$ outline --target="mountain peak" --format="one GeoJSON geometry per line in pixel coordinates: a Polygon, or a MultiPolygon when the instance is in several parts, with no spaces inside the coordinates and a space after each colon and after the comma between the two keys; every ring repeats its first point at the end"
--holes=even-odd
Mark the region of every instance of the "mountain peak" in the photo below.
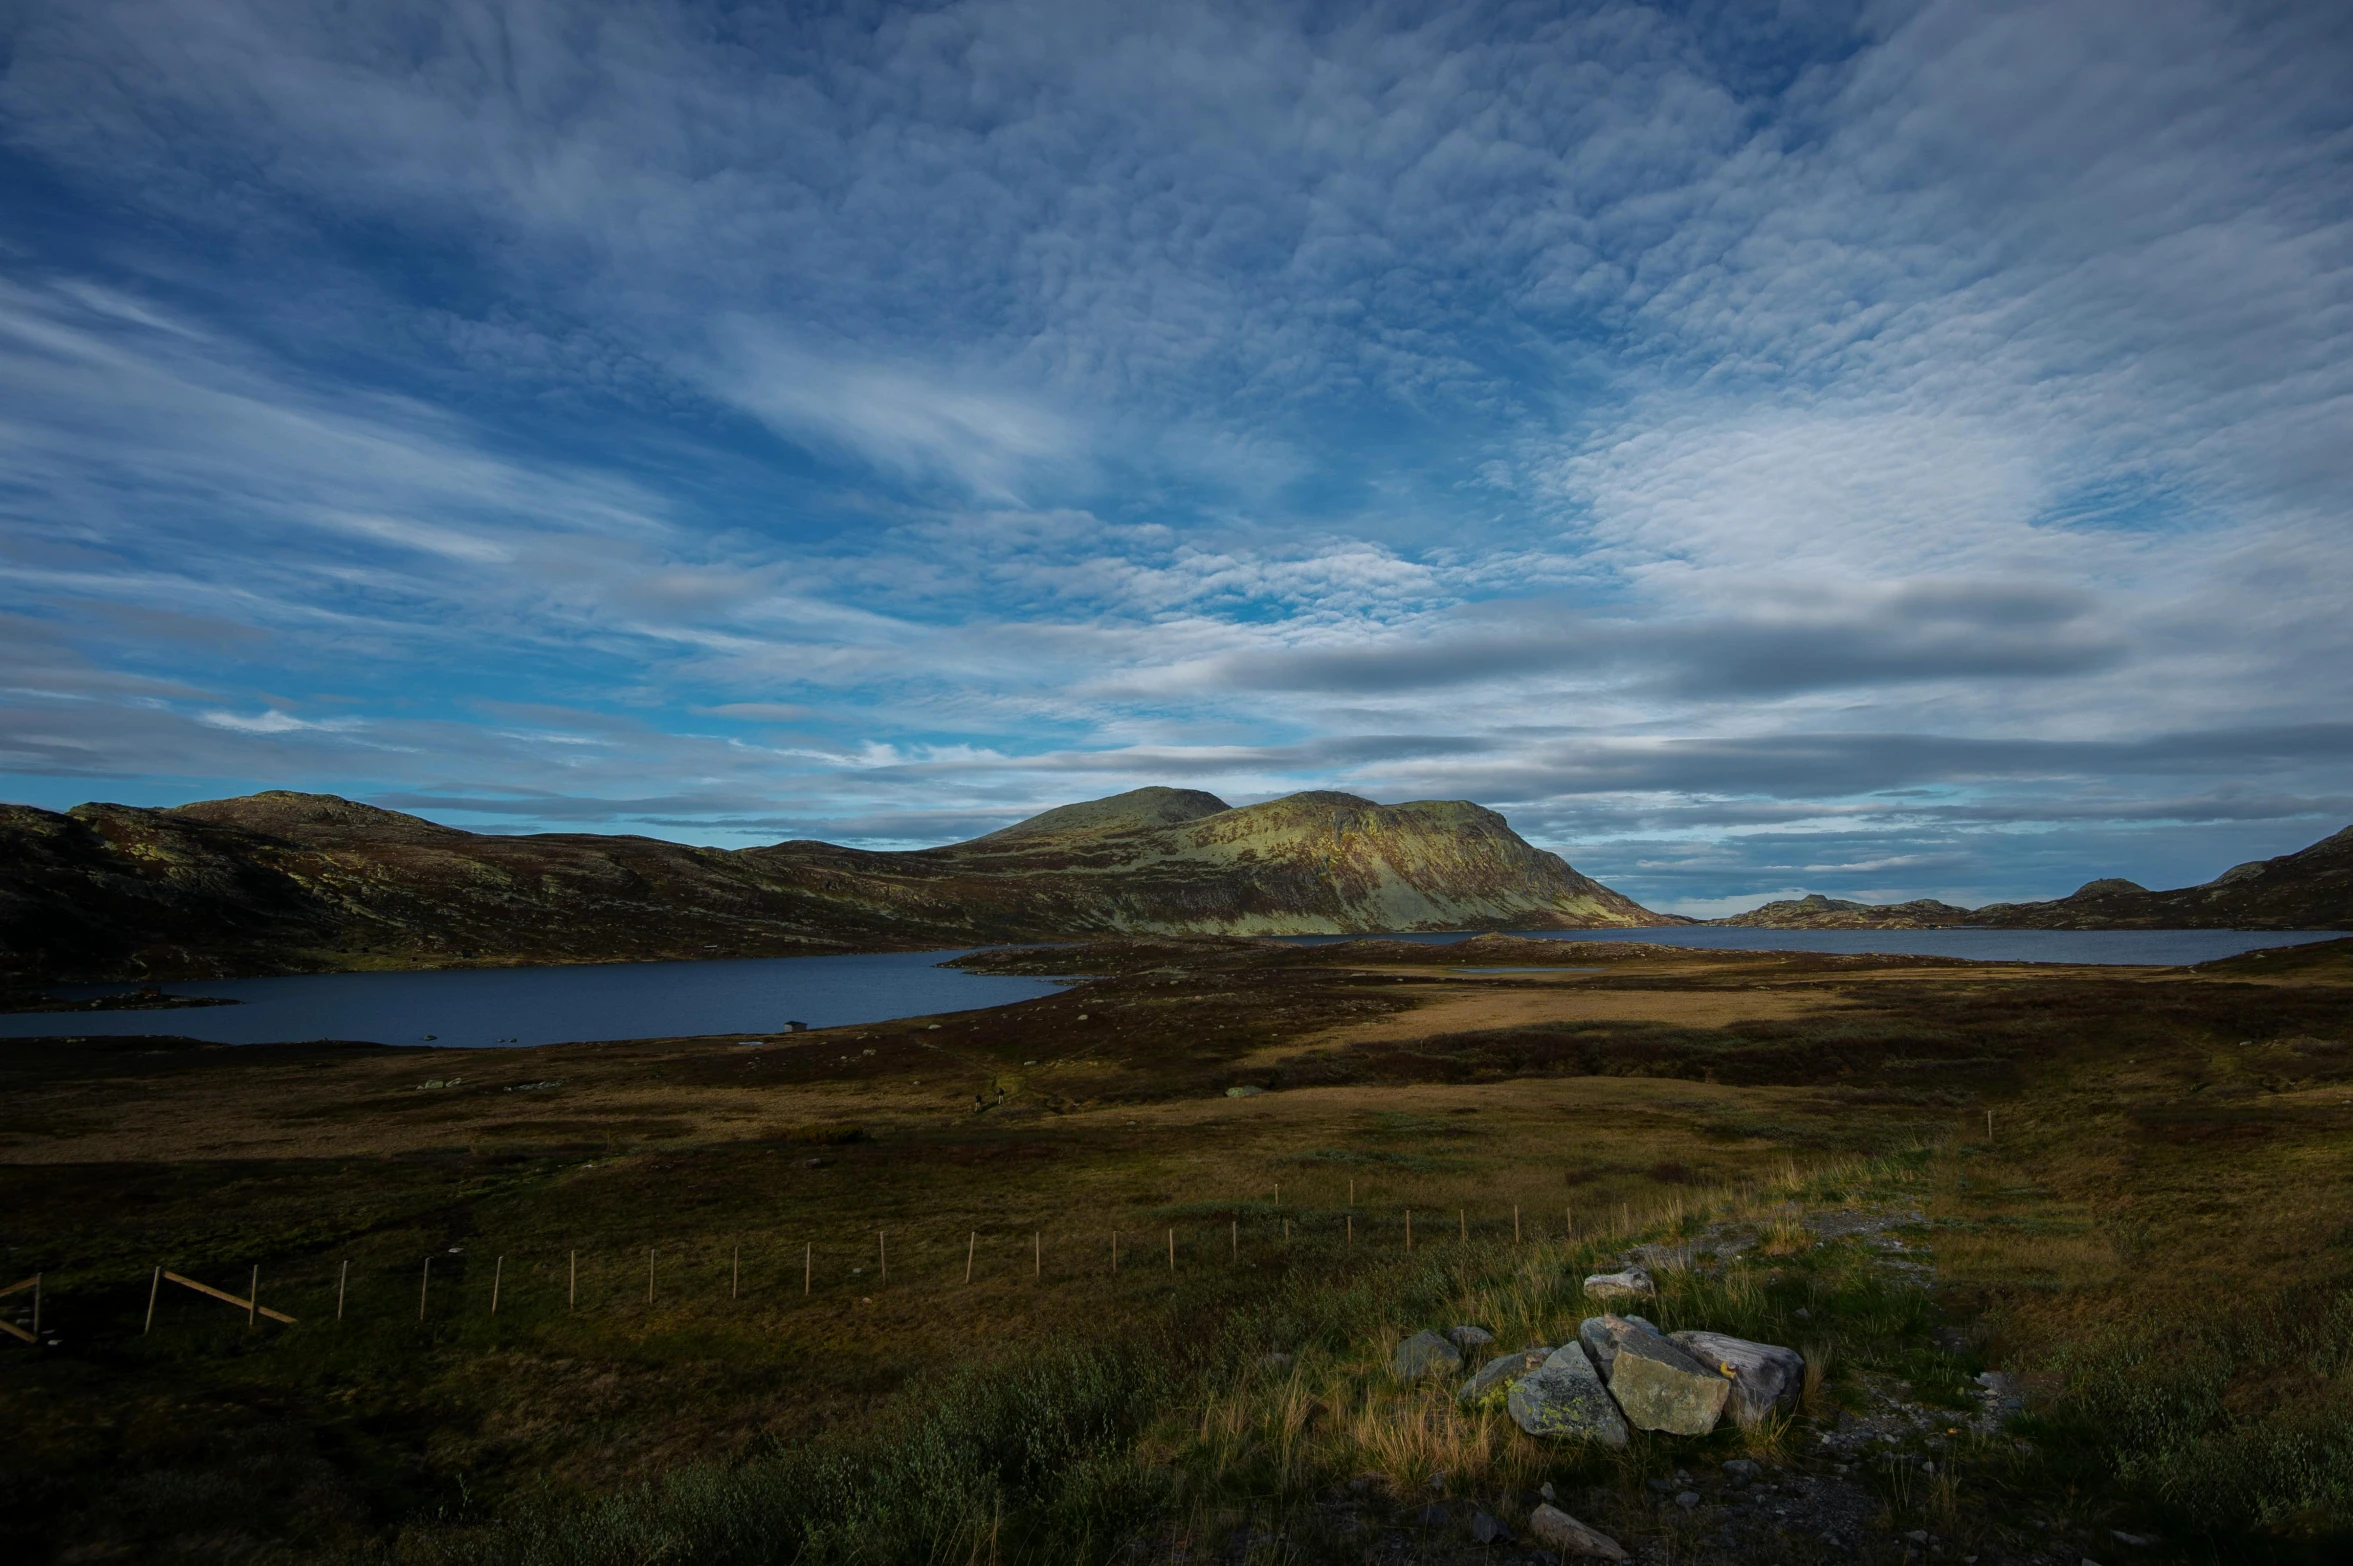
{"type": "Polygon", "coordinates": [[[1150,786],[1094,800],[1055,807],[972,841],[993,844],[1011,839],[1055,835],[1096,834],[1174,826],[1230,810],[1228,803],[1206,791],[1150,786]]]}

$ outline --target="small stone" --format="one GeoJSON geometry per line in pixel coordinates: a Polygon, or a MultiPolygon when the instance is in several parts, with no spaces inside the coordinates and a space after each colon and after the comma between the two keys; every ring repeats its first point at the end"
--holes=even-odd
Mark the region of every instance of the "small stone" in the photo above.
{"type": "Polygon", "coordinates": [[[1485,1511],[1474,1511],[1470,1529],[1474,1541],[1482,1545],[1490,1544],[1501,1538],[1508,1538],[1508,1532],[1502,1523],[1485,1511]]]}
{"type": "Polygon", "coordinates": [[[1929,1535],[1926,1530],[1913,1530],[1905,1535],[1912,1543],[1925,1545],[1929,1539],[1929,1535]]]}
{"type": "Polygon", "coordinates": [[[1392,1373],[1401,1380],[1412,1381],[1433,1373],[1458,1371],[1462,1364],[1461,1355],[1450,1342],[1434,1331],[1424,1330],[1403,1341],[1393,1355],[1392,1373]]]}
{"type": "Polygon", "coordinates": [[[1447,1330],[1445,1336],[1467,1356],[1495,1342],[1494,1334],[1482,1328],[1471,1325],[1458,1325],[1447,1330]]]}
{"type": "Polygon", "coordinates": [[[1490,1359],[1460,1388],[1459,1400],[1467,1406],[1474,1406],[1505,1393],[1513,1382],[1539,1369],[1552,1351],[1542,1346],[1516,1351],[1490,1359]]]}
{"type": "Polygon", "coordinates": [[[1547,1481],[1539,1489],[1539,1496],[1546,1501],[1555,1500],[1557,1493],[1554,1485],[1547,1481]]]}
{"type": "Polygon", "coordinates": [[[1579,1344],[1572,1343],[1552,1352],[1539,1367],[1511,1384],[1506,1403],[1509,1414],[1524,1432],[1541,1436],[1579,1436],[1613,1447],[1624,1447],[1630,1438],[1625,1419],[1579,1344]]]}
{"type": "Polygon", "coordinates": [[[1700,1503],[1701,1497],[1696,1491],[1685,1490],[1678,1493],[1674,1498],[1677,1505],[1686,1509],[1694,1508],[1700,1503]]]}
{"type": "Polygon", "coordinates": [[[1761,1466],[1753,1460],[1742,1458],[1735,1458],[1722,1463],[1722,1470],[1730,1483],[1737,1487],[1752,1483],[1762,1475],[1761,1466]]]}
{"type": "Polygon", "coordinates": [[[1614,1540],[1549,1504],[1537,1507],[1530,1519],[1531,1532],[1539,1541],[1564,1555],[1584,1556],[1610,1560],[1628,1560],[1628,1553],[1614,1540]]]}
{"type": "Polygon", "coordinates": [[[1579,1339],[1606,1382],[1611,1372],[1611,1363],[1616,1353],[1615,1332],[1628,1322],[1656,1333],[1656,1327],[1644,1318],[1606,1313],[1597,1317],[1587,1318],[1579,1324],[1579,1339]]]}
{"type": "Polygon", "coordinates": [[[1704,1435],[1713,1429],[1731,1393],[1732,1383],[1711,1367],[1696,1360],[1680,1346],[1654,1332],[1630,1325],[1614,1334],[1617,1350],[1608,1389],[1634,1428],[1684,1435],[1704,1435]]]}
{"type": "Polygon", "coordinates": [[[1772,1417],[1794,1413],[1803,1384],[1805,1360],[1796,1350],[1706,1331],[1681,1331],[1669,1336],[1692,1356],[1733,1381],[1728,1406],[1737,1422],[1747,1428],[1772,1417]]]}
{"type": "Polygon", "coordinates": [[[1584,1281],[1583,1288],[1586,1293],[1598,1298],[1647,1296],[1655,1294],[1655,1287],[1649,1274],[1640,1267],[1630,1267],[1617,1273],[1589,1275],[1584,1281]]]}

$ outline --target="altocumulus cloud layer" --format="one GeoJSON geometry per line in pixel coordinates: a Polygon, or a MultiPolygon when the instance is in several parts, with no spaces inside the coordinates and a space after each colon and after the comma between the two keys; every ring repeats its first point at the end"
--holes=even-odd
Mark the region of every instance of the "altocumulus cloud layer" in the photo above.
{"type": "Polygon", "coordinates": [[[970,834],[1056,801],[1162,780],[1252,800],[1307,786],[1479,799],[1653,905],[1712,913],[1800,887],[1870,897],[2053,895],[2098,872],[2175,885],[2311,840],[2353,816],[2353,548],[2353,12],[2196,0],[1426,7],[985,3],[834,8],[546,1],[86,0],[16,10],[0,80],[0,506],[6,507],[0,760],[16,799],[166,801],[272,785],[333,789],[477,827],[639,830],[720,843],[814,834],[899,846],[970,834]]]}

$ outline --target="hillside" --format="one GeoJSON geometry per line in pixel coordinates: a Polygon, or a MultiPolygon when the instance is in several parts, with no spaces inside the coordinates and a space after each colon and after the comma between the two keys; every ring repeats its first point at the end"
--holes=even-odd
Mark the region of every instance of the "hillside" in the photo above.
{"type": "Polygon", "coordinates": [[[1968,923],[1998,927],[2063,929],[2146,928],[2353,929],[2353,826],[2305,849],[2268,860],[2243,863],[2198,886],[2155,892],[2121,879],[2094,880],[2067,897],[2053,901],[1988,905],[1973,911],[1968,923]]]}
{"type": "Polygon", "coordinates": [[[1727,926],[1797,929],[1870,928],[1936,928],[1970,923],[1971,910],[1927,898],[1899,904],[1868,904],[1812,894],[1801,898],[1770,902],[1745,913],[1707,922],[1727,926]]]}
{"type": "Polygon", "coordinates": [[[1768,903],[1743,914],[1707,922],[1719,925],[1796,929],[1977,927],[2064,929],[2353,929],[2353,826],[2307,848],[2275,859],[2240,864],[2201,886],[2154,892],[2128,880],[2107,878],[2091,881],[2067,897],[2048,901],[1996,904],[1970,909],[1928,899],[1898,904],[1866,904],[1814,895],[1768,903]]]}
{"type": "Polygon", "coordinates": [[[1500,815],[1461,801],[1380,806],[1344,793],[1309,793],[1235,810],[1206,792],[1153,788],[1049,811],[969,843],[887,854],[803,840],[744,850],[699,848],[631,835],[481,835],[331,796],[278,791],[162,809],[91,803],[64,813],[0,806],[0,973],[18,981],[439,966],[457,963],[562,962],[776,955],[967,944],[1097,933],[1348,933],[1423,928],[1581,927],[1669,923],[1518,838],[1500,815]]]}

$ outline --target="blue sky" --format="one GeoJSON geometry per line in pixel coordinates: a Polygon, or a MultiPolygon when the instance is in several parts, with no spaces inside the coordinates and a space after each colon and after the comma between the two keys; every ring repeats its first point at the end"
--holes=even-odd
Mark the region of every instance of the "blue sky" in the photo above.
{"type": "Polygon", "coordinates": [[[0,793],[19,801],[171,803],[277,785],[334,791],[484,830],[631,831],[729,845],[805,836],[905,847],[969,836],[1051,804],[1160,781],[1252,801],[1307,787],[1478,800],[1653,907],[1715,914],[1802,889],[1869,898],[2049,896],[2104,873],[2173,886],[2312,841],[2352,819],[2353,15],[2339,5],[2120,0],[1945,4],[904,6],[81,0],[14,10],[0,82],[0,793]]]}

